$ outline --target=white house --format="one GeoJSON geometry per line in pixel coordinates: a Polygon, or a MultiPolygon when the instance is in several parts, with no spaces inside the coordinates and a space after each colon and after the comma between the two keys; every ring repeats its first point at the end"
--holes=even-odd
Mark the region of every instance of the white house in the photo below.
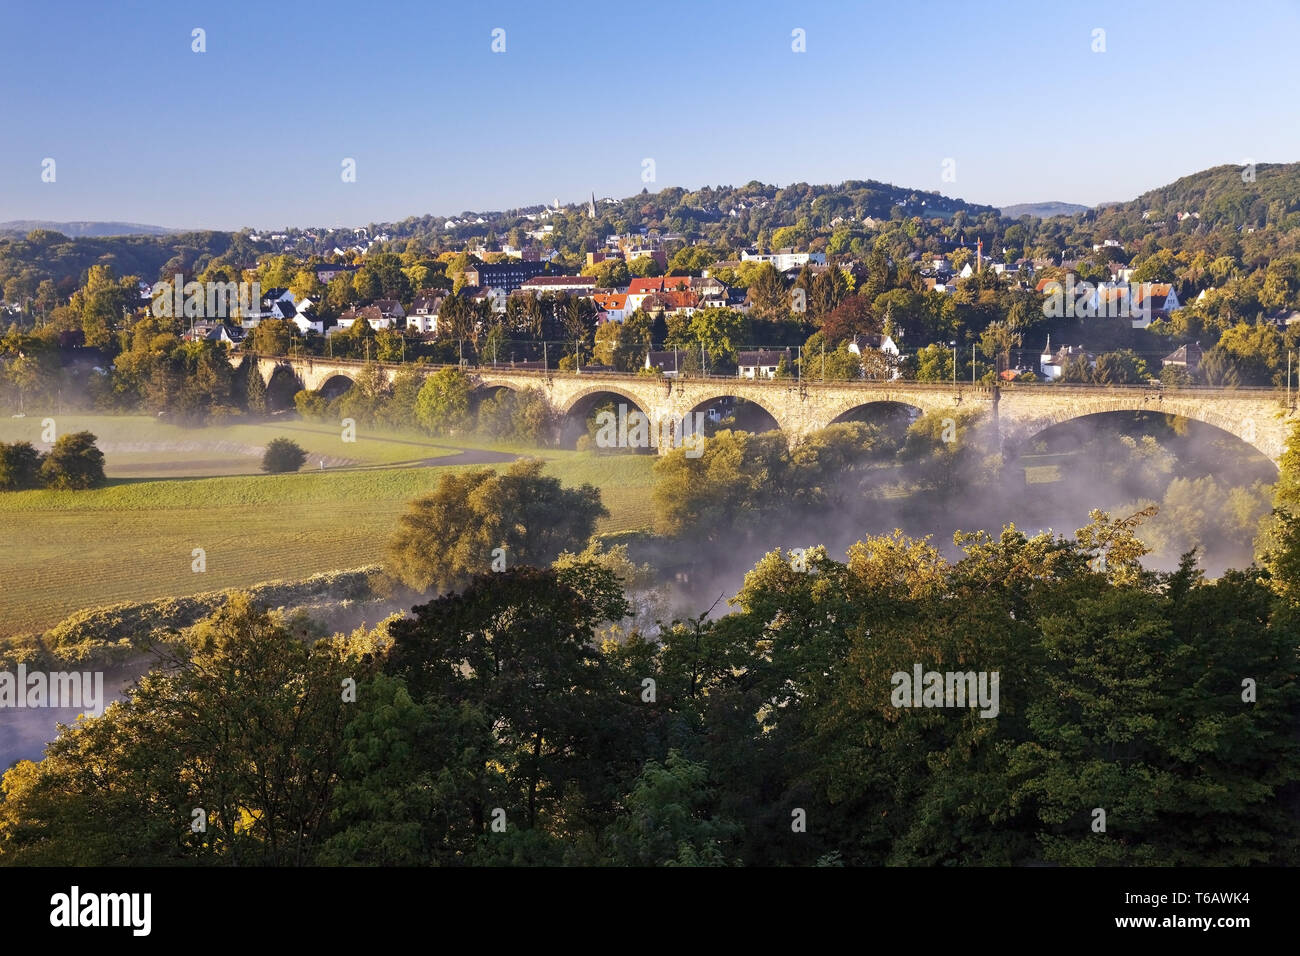
{"type": "Polygon", "coordinates": [[[300,309],[291,320],[301,334],[306,335],[309,331],[318,334],[324,334],[324,321],[318,318],[310,311],[300,309]]]}
{"type": "Polygon", "coordinates": [[[417,331],[423,334],[436,333],[438,325],[438,315],[444,297],[440,295],[420,295],[413,300],[411,312],[406,315],[406,327],[417,331]]]}
{"type": "Polygon", "coordinates": [[[896,359],[900,356],[900,351],[894,339],[888,335],[856,334],[847,347],[850,352],[861,355],[861,348],[870,348],[887,354],[896,359]]]}
{"type": "Polygon", "coordinates": [[[686,363],[687,353],[682,350],[672,350],[668,351],[647,351],[645,370],[656,370],[666,377],[677,377],[680,370],[684,368],[686,363]]]}
{"type": "Polygon", "coordinates": [[[1072,357],[1083,356],[1091,367],[1095,365],[1095,357],[1084,350],[1082,346],[1071,346],[1059,349],[1054,354],[1050,348],[1050,334],[1044,351],[1040,356],[1040,366],[1042,374],[1049,380],[1054,381],[1060,379],[1065,366],[1072,357]]]}
{"type": "Polygon", "coordinates": [[[807,264],[826,265],[826,253],[814,252],[795,253],[792,249],[786,248],[770,254],[753,253],[748,250],[741,251],[741,262],[750,262],[771,263],[781,273],[807,264]]]}
{"type": "Polygon", "coordinates": [[[629,313],[627,309],[627,301],[629,297],[626,293],[596,293],[591,297],[599,309],[604,321],[610,321],[623,322],[629,313]]]}
{"type": "Polygon", "coordinates": [[[590,297],[594,291],[596,284],[595,276],[565,276],[545,275],[532,277],[521,284],[520,290],[537,294],[552,293],[568,293],[577,295],[581,297],[590,297]]]}
{"type": "Polygon", "coordinates": [[[784,357],[792,370],[794,358],[789,349],[783,351],[761,350],[739,352],[738,361],[738,377],[752,379],[761,378],[774,378],[780,361],[784,357]]]}
{"type": "Polygon", "coordinates": [[[401,318],[383,315],[380,308],[375,305],[371,305],[359,310],[351,309],[341,315],[337,322],[337,329],[342,330],[348,330],[357,320],[365,320],[376,331],[400,327],[403,323],[401,318]]]}
{"type": "Polygon", "coordinates": [[[847,346],[848,351],[859,356],[864,355],[863,350],[880,352],[891,370],[890,379],[894,380],[902,378],[902,373],[899,368],[900,350],[891,336],[878,334],[860,334],[854,336],[847,346]]]}

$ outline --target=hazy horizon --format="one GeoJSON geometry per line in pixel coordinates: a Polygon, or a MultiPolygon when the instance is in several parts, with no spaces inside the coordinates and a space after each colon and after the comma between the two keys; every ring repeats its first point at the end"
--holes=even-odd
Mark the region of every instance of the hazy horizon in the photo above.
{"type": "MultiPolygon", "coordinates": [[[[43,222],[67,224],[118,224],[151,228],[161,228],[175,232],[212,230],[226,232],[237,232],[243,229],[264,232],[285,228],[334,228],[353,229],[381,223],[395,223],[411,217],[430,215],[436,217],[455,217],[467,212],[493,213],[544,205],[552,205],[558,197],[562,206],[585,205],[592,195],[590,190],[587,194],[567,198],[562,196],[481,208],[464,207],[453,209],[414,210],[399,216],[387,218],[373,218],[341,224],[312,221],[265,224],[246,223],[228,226],[179,224],[162,222],[146,222],[119,216],[103,218],[71,217],[63,219],[29,216],[0,221],[0,229],[16,222],[43,222]]],[[[1167,185],[1179,178],[1203,171],[1196,169],[1179,172],[1164,181],[1146,186],[1132,196],[1104,200],[1094,203],[1082,203],[1072,199],[1051,198],[1027,199],[997,204],[965,199],[972,204],[993,206],[998,209],[1015,206],[1071,203],[1091,208],[1130,201],[1147,191],[1167,185]]],[[[740,186],[754,180],[752,178],[729,183],[711,182],[688,185],[677,183],[649,184],[645,187],[652,193],[668,188],[681,187],[691,192],[708,187],[727,186],[740,186]]],[[[780,183],[763,183],[778,188],[785,188],[796,182],[805,182],[815,186],[837,186],[847,181],[883,180],[870,176],[852,176],[833,182],[816,182],[807,179],[780,183]]],[[[888,182],[892,186],[923,191],[935,191],[951,198],[966,198],[954,196],[941,188],[923,187],[908,182],[888,182]]],[[[603,196],[597,192],[596,198],[626,199],[633,195],[603,196]]],[[[1257,160],[1258,165],[1273,165],[1272,160],[1257,160]]],[[[1296,161],[1287,159],[1278,165],[1296,161]]]]}

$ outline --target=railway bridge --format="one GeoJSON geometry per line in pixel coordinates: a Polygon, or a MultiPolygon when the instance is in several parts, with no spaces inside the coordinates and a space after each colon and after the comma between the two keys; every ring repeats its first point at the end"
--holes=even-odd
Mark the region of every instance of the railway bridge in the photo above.
{"type": "MultiPolygon", "coordinates": [[[[907,406],[925,413],[949,413],[971,409],[988,412],[998,430],[1004,450],[1017,447],[1049,427],[1094,414],[1130,411],[1162,413],[1200,422],[1233,434],[1278,464],[1297,410],[1282,389],[1079,385],[1010,383],[993,386],[903,381],[756,380],[727,376],[666,377],[626,373],[586,373],[533,370],[502,365],[465,368],[476,389],[538,389],[560,415],[585,415],[596,401],[621,398],[656,422],[666,419],[680,420],[723,399],[742,399],[762,409],[794,442],[869,405],[907,406]]],[[[308,356],[233,356],[232,365],[253,360],[268,387],[277,377],[290,376],[295,388],[336,391],[349,387],[365,362],[308,356]]],[[[371,363],[389,378],[403,367],[432,372],[440,367],[371,363]]]]}

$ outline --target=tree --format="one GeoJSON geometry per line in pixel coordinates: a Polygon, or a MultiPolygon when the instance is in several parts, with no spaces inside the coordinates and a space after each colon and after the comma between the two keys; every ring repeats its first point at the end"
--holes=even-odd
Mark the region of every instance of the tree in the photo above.
{"type": "Polygon", "coordinates": [[[1060,379],[1061,383],[1090,383],[1092,379],[1092,368],[1086,355],[1080,354],[1074,354],[1067,358],[1062,368],[1060,379]]]}
{"type": "Polygon", "coordinates": [[[542,476],[543,461],[525,460],[513,463],[502,475],[487,468],[443,476],[434,492],[413,502],[388,546],[385,566],[388,576],[421,593],[458,588],[478,574],[492,570],[494,565],[512,567],[522,564],[547,565],[564,550],[580,550],[594,531],[597,519],[607,515],[596,488],[588,484],[576,489],[565,489],[557,479],[542,476]]]}
{"type": "Polygon", "coordinates": [[[333,865],[416,865],[461,863],[472,854],[483,820],[476,829],[469,807],[486,799],[472,783],[493,751],[490,717],[480,708],[454,705],[442,699],[414,700],[402,678],[381,673],[357,689],[356,715],[347,723],[339,764],[341,778],[335,792],[332,815],[335,831],[322,848],[317,861],[333,865]]]}
{"type": "Polygon", "coordinates": [[[1011,349],[1021,346],[1022,338],[1005,322],[997,321],[989,324],[980,336],[980,350],[987,358],[995,359],[998,371],[1005,369],[1009,363],[1009,356],[1011,349]]]}
{"type": "Polygon", "coordinates": [[[1137,384],[1147,381],[1149,374],[1145,363],[1133,350],[1120,350],[1099,355],[1092,373],[1092,380],[1098,384],[1137,384]]]}
{"type": "Polygon", "coordinates": [[[667,536],[690,534],[705,542],[742,540],[757,531],[777,501],[785,500],[788,493],[789,449],[785,439],[778,432],[761,435],[725,430],[706,440],[696,457],[687,457],[688,449],[679,447],[660,457],[653,466],[656,482],[653,493],[655,532],[667,536]]]}
{"type": "Polygon", "coordinates": [[[345,677],[364,683],[372,668],[364,655],[376,652],[376,634],[359,634],[350,639],[320,640],[305,624],[256,608],[247,594],[233,594],[222,609],[183,634],[163,666],[142,677],[135,692],[99,717],[78,721],[49,746],[45,760],[20,764],[4,778],[5,801],[0,804],[0,851],[7,861],[68,865],[121,865],[165,862],[302,865],[311,860],[318,838],[326,831],[349,707],[339,689],[345,677]],[[191,832],[191,807],[205,809],[205,833],[191,832]]]}
{"type": "Polygon", "coordinates": [[[42,482],[48,487],[58,489],[86,489],[100,486],[106,482],[103,453],[96,447],[96,437],[90,432],[84,431],[60,436],[41,465],[40,474],[42,482]]]}
{"type": "Polygon", "coordinates": [[[443,301],[438,314],[438,334],[457,341],[458,350],[463,349],[464,340],[472,336],[475,329],[475,314],[467,300],[458,295],[449,295],[443,301]]]}
{"type": "Polygon", "coordinates": [[[1207,385],[1222,387],[1235,387],[1242,384],[1242,377],[1236,357],[1219,343],[1205,352],[1194,373],[1195,378],[1207,385]]]}
{"type": "Polygon", "coordinates": [[[562,296],[556,303],[567,340],[575,345],[575,354],[580,354],[592,330],[592,322],[594,318],[594,308],[590,299],[581,299],[575,296],[562,296]]]}
{"type": "Polygon", "coordinates": [[[880,331],[880,324],[872,313],[870,301],[865,296],[851,295],[842,300],[825,318],[821,330],[830,346],[834,346],[859,334],[872,334],[880,331]]]}
{"type": "Polygon", "coordinates": [[[917,365],[916,372],[916,380],[923,382],[952,382],[954,375],[953,352],[951,348],[939,343],[934,343],[918,349],[916,356],[917,365]]]}
{"type": "Polygon", "coordinates": [[[329,315],[335,318],[360,301],[350,272],[343,272],[333,278],[326,288],[324,306],[329,315]]]}
{"type": "Polygon", "coordinates": [[[909,427],[900,456],[906,464],[911,480],[922,487],[928,487],[948,497],[958,494],[970,487],[994,485],[1001,468],[1000,442],[996,429],[979,410],[964,410],[945,414],[934,412],[923,415],[909,427]]]}
{"type": "Polygon", "coordinates": [[[262,460],[261,467],[264,472],[273,473],[297,472],[306,460],[306,452],[298,445],[289,438],[279,437],[268,442],[262,460]]]}
{"type": "Polygon", "coordinates": [[[686,759],[678,750],[671,750],[664,765],[651,759],[643,768],[632,791],[623,801],[629,812],[614,828],[614,853],[624,865],[639,866],[684,865],[725,865],[728,846],[742,828],[717,812],[717,791],[708,784],[708,766],[686,759]]]}
{"type": "Polygon", "coordinates": [[[662,275],[664,270],[657,260],[649,256],[640,256],[628,262],[628,271],[632,277],[656,277],[662,275]]]}
{"type": "Polygon", "coordinates": [[[1285,347],[1282,333],[1274,326],[1263,323],[1253,324],[1239,323],[1224,331],[1215,348],[1221,348],[1232,356],[1242,385],[1258,385],[1281,384],[1283,372],[1286,366],[1285,347]]]}
{"type": "Polygon", "coordinates": [[[611,258],[586,267],[581,271],[585,275],[591,275],[596,278],[597,286],[601,288],[616,288],[625,286],[629,283],[630,275],[627,264],[622,258],[611,258]]]}
{"type": "Polygon", "coordinates": [[[536,829],[549,817],[556,817],[569,794],[580,795],[578,807],[610,806],[618,794],[620,730],[629,730],[629,706],[621,702],[613,670],[593,642],[598,625],[627,616],[629,608],[612,573],[589,563],[560,570],[520,567],[478,576],[462,591],[414,608],[414,618],[394,623],[390,631],[394,642],[387,670],[403,681],[414,701],[491,716],[491,736],[478,739],[472,768],[459,787],[465,804],[458,815],[477,833],[486,833],[490,809],[502,806],[524,829],[536,829]]]}
{"type": "Polygon", "coordinates": [[[29,442],[16,442],[11,444],[0,442],[0,490],[9,491],[37,488],[41,483],[40,471],[43,458],[29,442]]]}
{"type": "Polygon", "coordinates": [[[315,271],[311,269],[300,269],[294,276],[288,287],[298,301],[308,297],[314,302],[320,302],[325,293],[325,287],[320,281],[315,271]]]}
{"type": "Polygon", "coordinates": [[[764,262],[757,271],[755,279],[749,286],[749,294],[754,308],[763,313],[790,312],[785,282],[781,275],[770,262],[764,262]]]}
{"type": "Polygon", "coordinates": [[[259,322],[251,334],[251,350],[258,354],[275,356],[288,354],[290,346],[295,339],[296,327],[288,320],[266,319],[259,322]]]}
{"type": "Polygon", "coordinates": [[[369,303],[382,296],[383,290],[381,281],[375,270],[367,266],[357,270],[352,275],[352,282],[355,296],[357,303],[369,303]]]}
{"type": "Polygon", "coordinates": [[[264,415],[267,409],[266,386],[257,362],[254,358],[246,358],[244,362],[247,379],[246,396],[246,407],[249,413],[255,415],[264,415]]]}
{"type": "Polygon", "coordinates": [[[735,310],[723,308],[709,308],[695,311],[690,319],[690,332],[696,343],[703,346],[707,354],[716,362],[734,363],[740,347],[746,344],[750,336],[750,323],[746,316],[735,310]]]}
{"type": "Polygon", "coordinates": [[[471,425],[470,400],[472,385],[467,375],[460,368],[444,368],[428,376],[419,390],[415,405],[416,419],[425,430],[436,435],[452,434],[471,425]]]}

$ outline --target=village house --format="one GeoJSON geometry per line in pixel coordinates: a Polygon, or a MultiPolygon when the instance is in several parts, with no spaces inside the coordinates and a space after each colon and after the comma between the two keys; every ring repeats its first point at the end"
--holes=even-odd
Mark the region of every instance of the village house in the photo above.
{"type": "Polygon", "coordinates": [[[656,370],[667,377],[677,377],[680,371],[685,368],[687,360],[687,353],[682,350],[672,350],[668,351],[647,351],[645,370],[656,370]]]}
{"type": "Polygon", "coordinates": [[[1140,285],[1136,294],[1136,310],[1142,314],[1132,316],[1132,328],[1137,329],[1147,328],[1152,320],[1168,318],[1171,313],[1182,308],[1175,289],[1168,283],[1154,283],[1148,282],[1140,285]]]}
{"type": "MultiPolygon", "coordinates": [[[[901,353],[892,336],[880,334],[857,334],[848,342],[847,351],[869,360],[875,352],[883,361],[884,367],[888,369],[887,377],[892,381],[902,378],[902,372],[899,366],[901,353]]],[[[864,360],[864,374],[871,375],[872,363],[864,360]]]]}
{"type": "Polygon", "coordinates": [[[320,335],[324,334],[325,327],[324,320],[320,319],[310,310],[299,310],[291,320],[301,334],[306,335],[310,332],[320,335]]]}
{"type": "Polygon", "coordinates": [[[444,298],[441,294],[423,294],[418,296],[413,300],[411,312],[406,315],[406,329],[414,330],[422,334],[436,333],[439,310],[444,298]]]}
{"type": "Polygon", "coordinates": [[[388,320],[392,324],[396,324],[395,320],[401,319],[405,318],[406,313],[398,301],[394,299],[377,299],[371,304],[378,309],[382,318],[388,320]]]}
{"type": "Polygon", "coordinates": [[[593,300],[600,311],[597,318],[598,322],[611,321],[622,322],[630,313],[627,308],[628,295],[624,293],[610,292],[602,292],[591,295],[593,300]]]}
{"type": "Polygon", "coordinates": [[[1162,359],[1162,367],[1181,367],[1190,372],[1198,367],[1203,356],[1203,352],[1198,342],[1181,346],[1172,353],[1162,359]]]}
{"type": "Polygon", "coordinates": [[[782,351],[764,349],[740,352],[737,361],[739,377],[749,379],[774,378],[781,359],[785,359],[789,367],[793,370],[793,355],[788,348],[782,351]]]}
{"type": "Polygon", "coordinates": [[[529,292],[540,295],[547,293],[555,294],[562,293],[574,294],[583,297],[590,297],[596,288],[596,279],[592,276],[545,275],[533,277],[523,283],[519,288],[522,292],[529,292]]]}
{"type": "Polygon", "coordinates": [[[357,267],[352,265],[332,264],[315,265],[314,270],[317,280],[326,285],[339,275],[353,273],[357,271],[357,267]]]}
{"type": "Polygon", "coordinates": [[[1067,364],[1072,359],[1083,357],[1091,369],[1095,364],[1095,356],[1088,352],[1081,346],[1070,346],[1062,348],[1053,353],[1051,349],[1049,334],[1044,352],[1040,356],[1040,369],[1043,376],[1051,382],[1060,379],[1067,364]]]}
{"type": "Polygon", "coordinates": [[[783,272],[810,264],[826,265],[826,254],[819,252],[808,252],[796,253],[789,247],[778,250],[774,253],[760,253],[750,250],[743,250],[741,254],[741,262],[771,263],[778,271],[783,272]]]}
{"type": "Polygon", "coordinates": [[[473,288],[498,288],[508,295],[523,286],[527,281],[544,273],[547,267],[546,263],[522,260],[511,260],[501,263],[472,265],[464,271],[465,284],[473,288]]]}
{"type": "Polygon", "coordinates": [[[342,330],[350,329],[355,322],[361,320],[367,321],[371,328],[377,331],[400,327],[400,317],[393,315],[385,316],[378,306],[373,304],[360,309],[349,309],[340,316],[337,323],[337,329],[342,330]]]}
{"type": "MultiPolygon", "coordinates": [[[[472,290],[466,290],[462,294],[466,301],[472,305],[481,306],[486,305],[493,313],[502,314],[506,312],[508,296],[503,289],[492,287],[484,287],[472,290]]],[[[524,290],[518,290],[515,294],[525,294],[524,290]]]]}
{"type": "Polygon", "coordinates": [[[214,323],[197,323],[181,336],[182,341],[191,342],[207,341],[212,342],[218,342],[228,347],[234,347],[243,343],[247,334],[242,328],[228,326],[220,322],[214,323]]]}

